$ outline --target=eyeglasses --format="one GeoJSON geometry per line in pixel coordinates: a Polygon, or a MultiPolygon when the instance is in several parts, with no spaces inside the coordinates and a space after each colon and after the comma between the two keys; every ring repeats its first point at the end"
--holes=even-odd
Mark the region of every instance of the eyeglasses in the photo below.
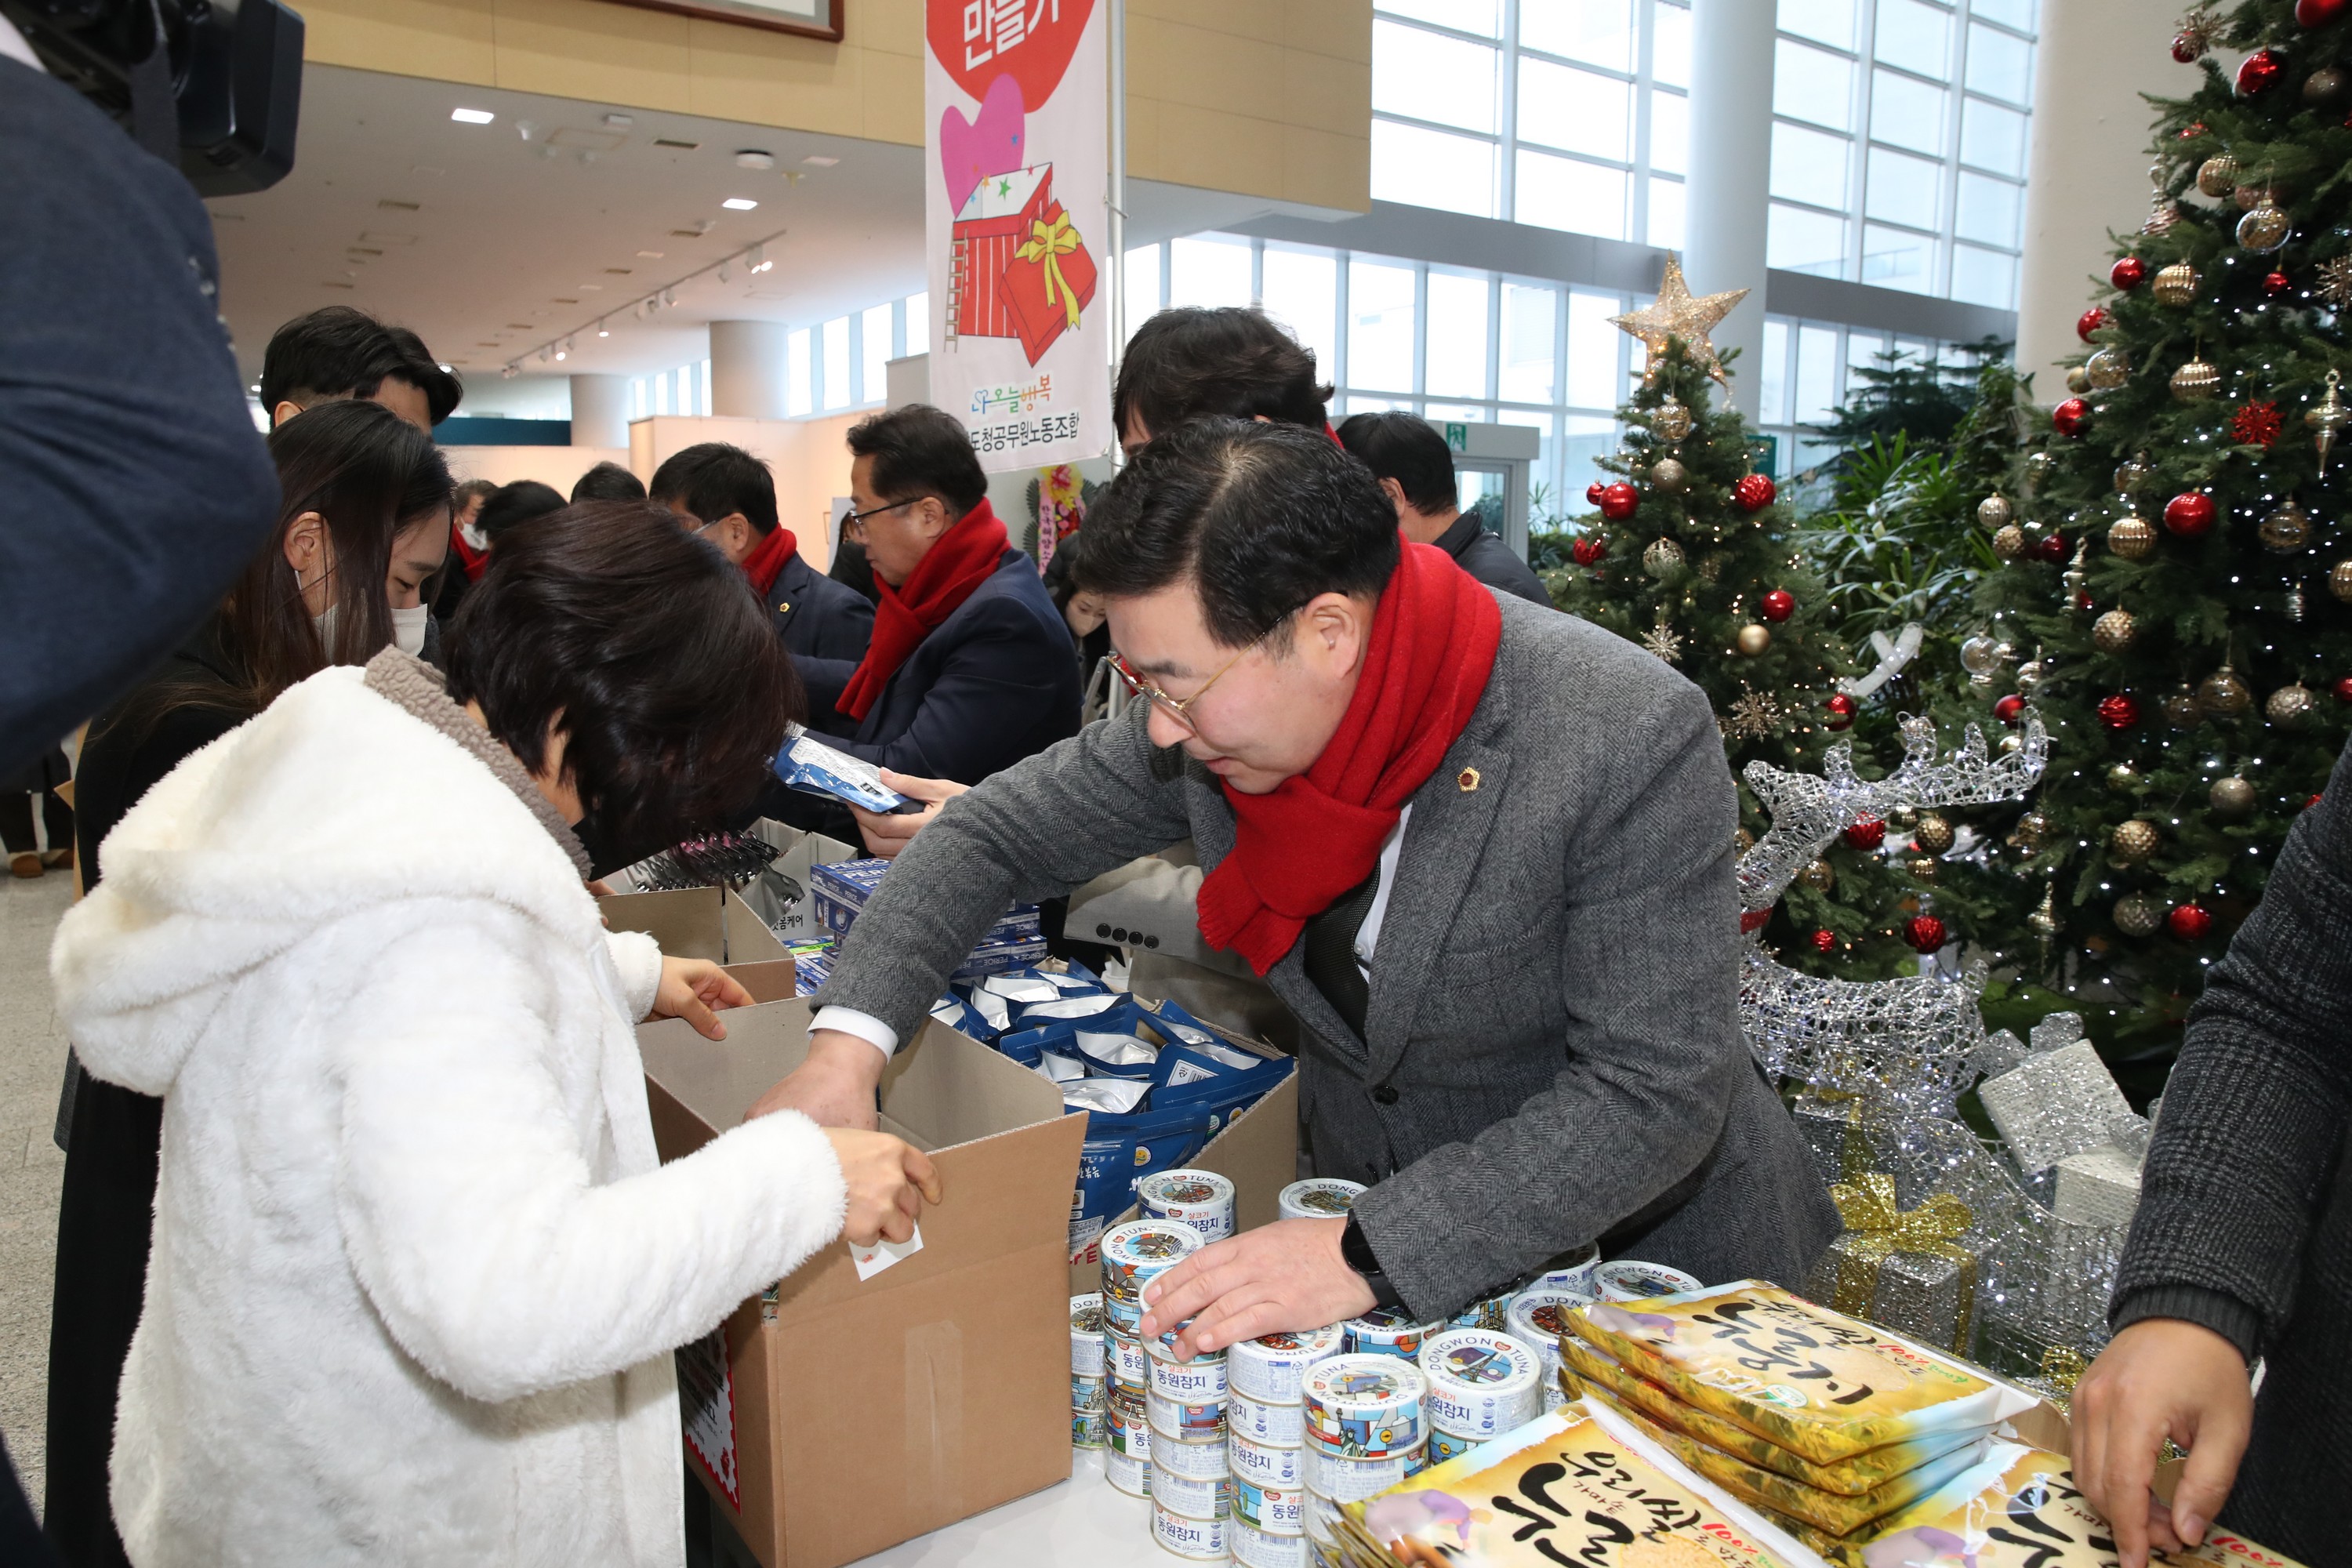
{"type": "Polygon", "coordinates": [[[850,536],[854,529],[859,535],[864,533],[864,520],[874,515],[895,510],[915,504],[926,498],[915,497],[861,511],[854,511],[844,516],[842,523],[842,531],[845,536],[850,536]]]}
{"type": "Polygon", "coordinates": [[[1200,733],[1189,712],[1223,676],[1288,622],[1288,617],[1245,647],[1213,674],[1192,697],[1180,700],[1170,696],[1157,685],[1136,673],[1117,649],[1108,654],[1106,660],[1132,695],[1150,701],[1167,710],[1171,718],[1196,735],[1200,733]]]}

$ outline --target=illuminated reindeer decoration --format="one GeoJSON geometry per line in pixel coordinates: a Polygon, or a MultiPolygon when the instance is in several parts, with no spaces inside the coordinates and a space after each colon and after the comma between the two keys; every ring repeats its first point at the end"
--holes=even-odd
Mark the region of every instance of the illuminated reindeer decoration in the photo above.
{"type": "MultiPolygon", "coordinates": [[[[1750,936],[1742,967],[1742,1021],[1752,1050],[1769,1073],[1885,1102],[1896,1111],[1948,1117],[1954,1099],[1968,1084],[1985,1034],[1977,1004],[1986,976],[1976,963],[1957,982],[1922,976],[1862,984],[1817,978],[1780,965],[1750,936]]],[[[1866,782],[1855,777],[1848,742],[1829,749],[1821,777],[1791,773],[1761,762],[1750,763],[1744,776],[1772,820],[1770,830],[1741,858],[1738,869],[1746,927],[1757,929],[1797,874],[1849,826],[1868,818],[1884,819],[1900,807],[1971,805],[2021,798],[2039,780],[2046,763],[2047,737],[2038,719],[2029,717],[2017,752],[1989,761],[1982,733],[1970,724],[1961,747],[1939,763],[1934,725],[1923,717],[1901,720],[1906,754],[1901,766],[1883,779],[1866,782]]]]}

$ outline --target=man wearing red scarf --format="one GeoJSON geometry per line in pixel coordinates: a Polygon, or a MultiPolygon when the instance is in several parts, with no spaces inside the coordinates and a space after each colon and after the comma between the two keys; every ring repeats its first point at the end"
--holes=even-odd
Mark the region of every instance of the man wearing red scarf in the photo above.
{"type": "Polygon", "coordinates": [[[1153,1285],[1142,1331],[1185,1327],[1187,1353],[1398,1305],[1416,1321],[1439,1321],[1586,1248],[1669,1264],[1711,1283],[1754,1276],[1798,1286],[1840,1225],[1790,1118],[1747,1050],[1738,1024],[1734,790],[1706,699],[1662,660],[1580,620],[1493,594],[1430,546],[1405,542],[1370,473],[1318,431],[1212,419],[1157,436],[1090,512],[1080,581],[1107,600],[1114,642],[1147,702],[954,799],[909,843],[859,916],[816,1003],[810,1061],[766,1098],[832,1121],[871,1125],[877,1075],[982,931],[1008,904],[1055,895],[1190,835],[1207,872],[1197,900],[1202,933],[1261,973],[1301,1023],[1299,1104],[1315,1171],[1366,1184],[1349,1218],[1280,1221],[1206,1248],[1153,1285]]]}
{"type": "Polygon", "coordinates": [[[872,630],[873,611],[862,595],[816,571],[799,553],[795,532],[780,525],[772,476],[762,459],[731,444],[710,442],[688,447],[667,458],[656,469],[647,493],[739,565],[777,633],[796,660],[816,658],[856,659],[863,656],[872,630]]]}

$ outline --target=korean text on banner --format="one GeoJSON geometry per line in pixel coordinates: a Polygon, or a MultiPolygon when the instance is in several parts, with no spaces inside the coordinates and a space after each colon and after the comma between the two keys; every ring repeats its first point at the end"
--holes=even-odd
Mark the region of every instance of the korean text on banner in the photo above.
{"type": "Polygon", "coordinates": [[[1106,0],[927,0],[926,109],[930,130],[926,163],[926,210],[931,318],[929,383],[932,401],[964,422],[984,469],[1033,468],[1102,454],[1111,449],[1108,300],[1101,272],[1117,261],[1100,250],[1108,239],[1106,0]]]}

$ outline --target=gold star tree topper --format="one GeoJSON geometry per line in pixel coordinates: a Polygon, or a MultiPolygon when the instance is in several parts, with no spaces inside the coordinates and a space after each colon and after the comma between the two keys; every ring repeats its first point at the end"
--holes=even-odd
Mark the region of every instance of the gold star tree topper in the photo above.
{"type": "Polygon", "coordinates": [[[1677,255],[1669,251],[1659,292],[1654,304],[1635,311],[1610,318],[1612,323],[1642,342],[1647,351],[1644,383],[1653,380],[1662,366],[1669,339],[1681,339],[1694,362],[1727,390],[1729,384],[1708,334],[1749,291],[1744,289],[1694,299],[1686,287],[1677,255]]]}

